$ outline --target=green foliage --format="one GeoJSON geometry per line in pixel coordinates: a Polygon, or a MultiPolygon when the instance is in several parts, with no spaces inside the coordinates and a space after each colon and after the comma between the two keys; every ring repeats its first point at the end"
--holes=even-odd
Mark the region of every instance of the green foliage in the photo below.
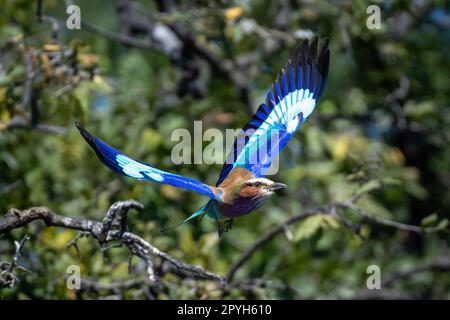
{"type": "MultiPolygon", "coordinates": [[[[232,5],[179,3],[172,13],[160,14],[154,1],[139,1],[144,18],[159,23],[176,21],[190,25],[196,41],[222,60],[239,61],[252,57],[250,64],[242,68],[247,78],[251,107],[256,108],[292,50],[310,30],[331,40],[331,62],[328,84],[318,108],[280,157],[280,173],[274,178],[290,187],[257,212],[236,220],[234,228],[219,241],[216,235],[216,225],[212,220],[194,221],[165,234],[158,231],[183,219],[205,203],[204,197],[170,187],[131,180],[111,172],[99,162],[73,126],[78,119],[97,136],[126,153],[162,169],[214,184],[222,165],[173,165],[169,156],[176,141],[170,141],[172,131],[178,127],[193,131],[193,121],[202,119],[204,128],[240,128],[247,120],[246,103],[232,81],[214,70],[205,59],[193,54],[192,63],[200,65],[198,78],[184,82],[205,89],[204,95],[192,92],[182,95],[177,91],[184,72],[170,57],[156,50],[128,47],[85,30],[67,30],[62,26],[58,41],[52,38],[49,25],[35,19],[35,0],[2,2],[0,13],[0,216],[12,208],[24,209],[33,206],[45,206],[60,214],[100,220],[114,201],[134,198],[145,205],[144,213],[130,213],[130,229],[157,247],[188,263],[197,264],[218,274],[226,274],[240,254],[273,226],[306,209],[364,194],[357,204],[371,215],[422,227],[424,233],[418,234],[370,222],[353,210],[345,209],[340,213],[360,228],[354,232],[329,213],[314,215],[294,225],[258,250],[237,274],[237,279],[262,278],[287,283],[298,290],[301,298],[352,298],[365,289],[367,265],[378,264],[385,275],[425,264],[449,254],[450,170],[450,82],[449,29],[430,19],[432,10],[444,10],[437,4],[415,16],[403,32],[399,16],[417,11],[414,2],[378,2],[382,8],[382,30],[368,30],[365,25],[367,1],[341,1],[333,5],[326,1],[285,1],[289,6],[288,14],[280,18],[283,4],[273,1],[232,1],[232,5]],[[39,113],[38,124],[33,124],[31,104],[23,105],[27,68],[24,57],[28,51],[31,55],[33,70],[38,70],[32,84],[39,113]],[[47,124],[67,129],[64,134],[47,133],[39,124],[47,124]],[[10,128],[11,121],[19,118],[31,123],[28,128],[10,128]],[[60,64],[51,64],[53,56],[69,51],[60,64]],[[77,65],[77,74],[66,68],[77,65]]],[[[81,256],[65,245],[76,235],[75,231],[49,228],[37,222],[0,236],[0,261],[11,261],[14,251],[13,242],[28,234],[31,238],[24,248],[23,265],[32,273],[20,274],[20,284],[11,289],[0,289],[0,298],[39,298],[78,299],[77,295],[65,286],[66,268],[72,264],[80,265],[82,277],[104,284],[145,276],[143,265],[134,258],[132,274],[127,271],[128,251],[122,247],[102,251],[93,239],[82,238],[78,243],[81,256]]],[[[399,281],[392,289],[421,298],[450,298],[450,281],[448,273],[431,272],[399,281]]],[[[176,284],[155,296],[160,299],[183,298],[221,299],[223,294],[218,284],[206,281],[196,282],[166,274],[162,280],[176,284]]],[[[112,3],[78,0],[84,20],[115,32],[122,32],[112,3]]],[[[295,298],[288,290],[258,289],[247,291],[233,287],[226,298],[295,298]]],[[[65,21],[64,1],[44,1],[44,12],[65,21]]],[[[142,298],[135,288],[124,290],[124,298],[142,298]]],[[[90,292],[82,297],[99,298],[109,292],[90,292]]]]}
{"type": "Polygon", "coordinates": [[[294,240],[298,241],[311,238],[313,236],[320,230],[326,231],[330,229],[339,229],[339,223],[333,216],[321,214],[317,214],[309,217],[305,219],[297,225],[296,231],[294,235],[294,240]]]}

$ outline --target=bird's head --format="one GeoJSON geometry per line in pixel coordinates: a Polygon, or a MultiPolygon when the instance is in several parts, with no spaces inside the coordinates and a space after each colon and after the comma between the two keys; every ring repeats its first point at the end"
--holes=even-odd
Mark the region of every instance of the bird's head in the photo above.
{"type": "Polygon", "coordinates": [[[223,189],[222,197],[219,201],[220,205],[222,211],[227,213],[230,216],[240,216],[251,212],[259,208],[278,190],[285,189],[286,185],[269,180],[265,178],[253,178],[223,189]]]}
{"type": "Polygon", "coordinates": [[[267,198],[271,196],[275,191],[287,188],[285,184],[280,183],[264,178],[255,178],[246,181],[240,185],[238,193],[240,197],[245,198],[267,198]]]}

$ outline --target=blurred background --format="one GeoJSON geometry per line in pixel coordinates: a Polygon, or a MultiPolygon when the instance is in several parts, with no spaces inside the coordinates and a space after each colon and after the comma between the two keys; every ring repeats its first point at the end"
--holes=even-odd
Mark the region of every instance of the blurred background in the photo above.
{"type": "Polygon", "coordinates": [[[358,209],[338,209],[342,219],[311,218],[294,223],[257,250],[235,275],[235,280],[257,279],[266,284],[223,290],[218,283],[170,274],[161,274],[167,286],[156,286],[145,280],[145,267],[135,258],[133,271],[128,271],[128,251],[125,247],[101,250],[96,239],[84,238],[78,241],[80,254],[65,245],[77,235],[76,231],[46,226],[39,221],[0,235],[0,262],[12,262],[16,241],[28,235],[32,238],[25,244],[19,264],[30,271],[16,272],[19,281],[11,288],[0,288],[1,299],[86,299],[109,298],[138,299],[198,299],[257,298],[268,299],[389,298],[450,299],[449,255],[450,165],[450,14],[448,1],[337,1],[291,0],[193,1],[159,0],[73,1],[81,9],[81,30],[66,28],[68,1],[44,0],[17,0],[0,2],[0,218],[10,209],[44,206],[61,215],[101,220],[112,202],[134,198],[145,206],[143,213],[130,213],[129,229],[156,247],[189,264],[195,264],[224,276],[242,253],[271,228],[309,208],[324,207],[336,201],[344,201],[359,191],[365,193],[357,202],[358,209]],[[221,169],[221,164],[173,165],[171,158],[172,148],[179,142],[170,140],[173,129],[184,128],[193,133],[194,121],[202,121],[204,128],[237,129],[242,127],[259,104],[296,45],[315,35],[330,39],[331,58],[328,85],[315,112],[281,155],[279,173],[273,178],[290,186],[256,213],[237,219],[234,228],[219,241],[213,220],[196,220],[163,234],[158,231],[187,217],[205,202],[204,196],[162,185],[140,182],[120,176],[102,165],[77,131],[73,123],[80,120],[93,134],[129,155],[162,169],[214,184],[221,169]],[[98,284],[75,292],[66,288],[67,266],[80,265],[82,278],[98,284]],[[380,266],[382,290],[366,290],[367,266],[380,266]],[[111,290],[107,285],[143,278],[137,285],[111,290]],[[378,5],[380,28],[376,28],[377,17],[366,11],[370,5],[378,5]],[[417,229],[390,225],[386,221],[400,222],[417,229]]]}

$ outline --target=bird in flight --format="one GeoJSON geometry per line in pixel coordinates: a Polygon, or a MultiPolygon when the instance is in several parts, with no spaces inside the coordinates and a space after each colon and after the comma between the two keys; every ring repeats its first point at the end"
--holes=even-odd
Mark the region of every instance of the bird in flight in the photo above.
{"type": "Polygon", "coordinates": [[[234,218],[245,215],[259,208],[278,190],[286,188],[285,184],[275,182],[264,177],[273,160],[286,145],[294,134],[309,117],[314,109],[325,87],[328,73],[329,57],[328,40],[323,41],[318,49],[317,36],[310,43],[307,39],[296,49],[267,94],[266,102],[262,103],[238,136],[217,181],[216,185],[212,186],[189,178],[160,170],[140,161],[135,160],[125,155],[93,136],[76,121],[76,125],[81,134],[95,152],[100,161],[113,170],[127,176],[137,179],[161,183],[194,191],[209,197],[209,201],[194,213],[175,227],[196,217],[206,215],[217,222],[219,237],[232,227],[234,218]]]}

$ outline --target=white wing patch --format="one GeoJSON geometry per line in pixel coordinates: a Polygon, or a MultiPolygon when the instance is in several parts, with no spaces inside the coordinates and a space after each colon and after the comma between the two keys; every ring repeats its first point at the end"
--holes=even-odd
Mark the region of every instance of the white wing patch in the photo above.
{"type": "Polygon", "coordinates": [[[296,131],[298,127],[300,119],[301,118],[297,117],[290,121],[289,121],[287,125],[286,124],[287,131],[288,133],[292,133],[296,131]]]}
{"type": "Polygon", "coordinates": [[[255,135],[261,135],[265,131],[277,124],[285,125],[290,133],[296,130],[296,124],[299,122],[295,120],[302,111],[303,115],[303,119],[306,120],[313,111],[315,107],[316,101],[313,97],[313,93],[308,90],[301,89],[290,93],[286,96],[275,106],[261,126],[256,130],[255,135]],[[293,105],[291,102],[296,95],[295,103],[293,105]],[[287,106],[287,111],[284,107],[287,106]]]}
{"type": "Polygon", "coordinates": [[[313,92],[308,91],[310,89],[302,89],[291,92],[285,96],[272,110],[265,121],[264,121],[254,133],[249,140],[246,147],[240,152],[235,162],[235,165],[247,163],[246,162],[245,156],[251,151],[246,148],[252,146],[257,148],[258,144],[256,142],[262,135],[267,133],[270,129],[276,129],[276,125],[284,125],[288,133],[292,134],[298,129],[300,120],[298,116],[303,111],[303,120],[305,121],[313,111],[315,107],[316,101],[313,97],[313,92]],[[292,104],[295,96],[296,103],[292,104]]]}
{"type": "Polygon", "coordinates": [[[274,107],[272,111],[269,115],[265,123],[261,125],[260,129],[266,130],[275,123],[283,124],[288,128],[288,132],[291,133],[296,130],[296,127],[291,123],[302,111],[304,120],[306,120],[313,111],[316,103],[316,101],[313,97],[313,92],[309,91],[309,89],[302,89],[291,92],[287,95],[274,107]]]}
{"type": "Polygon", "coordinates": [[[139,179],[143,179],[145,178],[142,172],[144,172],[150,178],[156,181],[160,182],[164,181],[164,177],[160,173],[156,172],[160,170],[158,170],[145,165],[123,155],[119,154],[116,158],[117,163],[119,164],[123,171],[123,173],[131,177],[139,179]]]}

